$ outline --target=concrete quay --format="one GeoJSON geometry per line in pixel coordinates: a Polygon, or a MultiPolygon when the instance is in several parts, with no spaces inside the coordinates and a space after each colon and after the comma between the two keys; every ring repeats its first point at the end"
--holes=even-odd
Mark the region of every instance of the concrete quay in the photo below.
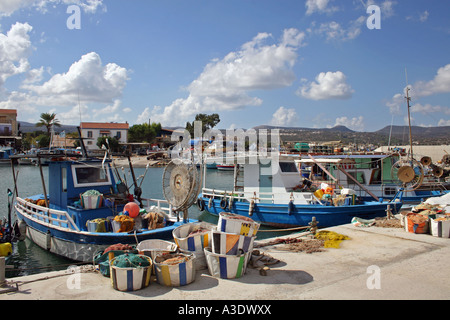
{"type": "Polygon", "coordinates": [[[371,227],[367,228],[357,227],[350,224],[326,229],[351,237],[342,242],[339,249],[326,248],[324,252],[317,252],[309,254],[281,250],[281,245],[273,245],[259,249],[282,262],[271,266],[266,276],[262,276],[257,269],[248,268],[246,274],[242,278],[230,280],[218,279],[210,276],[207,269],[197,271],[195,282],[182,287],[165,287],[153,281],[147,288],[131,292],[122,292],[114,290],[109,279],[96,272],[83,272],[75,275],[62,271],[45,273],[8,279],[9,288],[18,287],[18,291],[0,294],[0,300],[141,300],[146,299],[169,300],[244,300],[248,302],[264,300],[388,300],[443,300],[450,299],[450,279],[447,274],[450,263],[450,239],[438,238],[428,235],[414,234],[408,233],[403,229],[371,227]]]}

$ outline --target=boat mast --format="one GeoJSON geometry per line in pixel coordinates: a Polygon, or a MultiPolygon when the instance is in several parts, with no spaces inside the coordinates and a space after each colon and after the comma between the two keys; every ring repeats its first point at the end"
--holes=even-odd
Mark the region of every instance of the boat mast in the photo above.
{"type": "Polygon", "coordinates": [[[410,154],[412,159],[413,155],[413,151],[412,134],[411,124],[410,111],[410,105],[411,97],[409,97],[409,92],[410,88],[408,87],[406,87],[406,96],[408,113],[409,129],[410,148],[410,154]]]}

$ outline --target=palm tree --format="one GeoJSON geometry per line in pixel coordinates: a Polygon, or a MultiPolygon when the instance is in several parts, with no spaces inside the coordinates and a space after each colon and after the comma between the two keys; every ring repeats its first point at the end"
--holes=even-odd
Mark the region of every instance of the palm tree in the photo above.
{"type": "Polygon", "coordinates": [[[62,127],[60,126],[62,125],[58,122],[60,121],[56,119],[56,115],[55,113],[49,114],[51,113],[43,113],[39,116],[41,117],[40,121],[35,125],[38,127],[40,127],[45,126],[47,129],[47,133],[50,137],[50,131],[52,126],[62,127]]]}

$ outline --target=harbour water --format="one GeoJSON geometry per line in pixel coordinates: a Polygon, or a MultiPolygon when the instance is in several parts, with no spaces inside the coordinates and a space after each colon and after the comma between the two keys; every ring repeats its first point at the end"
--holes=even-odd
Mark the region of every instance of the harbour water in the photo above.
{"type": "MultiPolygon", "coordinates": [[[[14,266],[14,269],[6,271],[6,278],[33,274],[50,271],[67,269],[73,262],[73,261],[54,255],[39,247],[28,239],[18,242],[13,245],[13,254],[7,263],[14,266]]],[[[19,196],[23,198],[29,196],[43,193],[40,171],[38,167],[34,166],[16,165],[15,170],[17,177],[17,185],[19,196]]],[[[162,188],[162,179],[164,168],[151,168],[148,169],[141,187],[143,191],[143,198],[149,198],[164,199],[162,188]]],[[[8,209],[8,188],[14,191],[14,183],[11,166],[2,166],[0,170],[0,219],[7,217],[8,209]]],[[[206,184],[208,187],[226,190],[231,190],[233,183],[233,171],[208,170],[206,178],[206,184]]],[[[212,223],[217,223],[218,218],[206,212],[201,212],[195,204],[189,208],[189,217],[195,219],[206,221],[212,223]]],[[[120,173],[125,175],[129,185],[132,180],[131,173],[129,168],[124,168],[120,173]]],[[[136,178],[141,177],[145,172],[145,168],[134,168],[136,178]]],[[[48,191],[48,167],[43,167],[43,175],[48,191]]],[[[263,238],[282,234],[278,233],[266,232],[261,234],[263,238]]],[[[13,210],[12,211],[13,222],[16,217],[13,210]]]]}

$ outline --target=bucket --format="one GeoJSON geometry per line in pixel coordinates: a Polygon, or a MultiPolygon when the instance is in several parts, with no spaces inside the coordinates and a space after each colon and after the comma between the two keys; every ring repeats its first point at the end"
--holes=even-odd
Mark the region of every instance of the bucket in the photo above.
{"type": "Polygon", "coordinates": [[[103,196],[101,195],[90,196],[88,195],[80,195],[81,204],[84,209],[93,209],[100,208],[102,205],[103,196]]]}
{"type": "Polygon", "coordinates": [[[223,212],[219,213],[219,218],[217,226],[217,230],[222,232],[238,234],[248,236],[255,236],[259,228],[260,224],[247,217],[231,213],[223,212]]]}
{"type": "Polygon", "coordinates": [[[314,196],[319,199],[321,199],[323,197],[324,193],[322,189],[319,189],[314,192],[314,196]]]}
{"type": "Polygon", "coordinates": [[[406,215],[406,222],[405,227],[407,231],[411,233],[422,234],[428,233],[429,226],[429,222],[427,217],[419,214],[414,213],[410,213],[406,215]]]}
{"type": "Polygon", "coordinates": [[[164,253],[174,253],[177,249],[177,247],[175,243],[167,241],[154,239],[150,239],[152,240],[147,240],[140,242],[136,248],[140,254],[148,256],[153,260],[154,260],[157,254],[164,253]]]}
{"type": "Polygon", "coordinates": [[[450,238],[450,223],[449,216],[443,215],[437,215],[436,218],[431,218],[430,221],[430,227],[431,235],[437,237],[450,238]]]}
{"type": "Polygon", "coordinates": [[[209,273],[216,278],[229,279],[239,278],[245,274],[247,267],[249,261],[251,256],[251,252],[242,253],[242,252],[238,255],[227,255],[217,254],[211,251],[210,247],[204,249],[205,254],[208,267],[209,273]]]}
{"type": "Polygon", "coordinates": [[[99,219],[88,220],[86,224],[88,232],[108,232],[112,231],[112,228],[110,220],[102,218],[97,218],[99,219]]]}
{"type": "Polygon", "coordinates": [[[119,291],[134,291],[139,290],[146,287],[150,284],[150,279],[152,267],[152,262],[150,258],[144,255],[135,255],[133,256],[141,257],[149,262],[149,265],[143,267],[138,265],[124,268],[115,266],[117,259],[126,256],[122,255],[113,259],[110,264],[111,282],[113,288],[119,291]]]}
{"type": "Polygon", "coordinates": [[[155,259],[154,262],[156,273],[156,278],[159,284],[172,287],[184,286],[194,281],[195,279],[195,273],[196,269],[194,264],[195,258],[193,254],[175,253],[177,254],[158,254],[155,259]],[[166,258],[175,259],[179,259],[179,261],[171,262],[170,264],[166,261],[168,260],[162,261],[166,258]]]}
{"type": "Polygon", "coordinates": [[[207,269],[206,257],[205,256],[204,251],[203,249],[198,251],[192,251],[180,249],[180,253],[181,252],[185,254],[192,254],[194,257],[194,266],[196,271],[201,270],[207,269]]]}
{"type": "Polygon", "coordinates": [[[12,247],[11,243],[7,242],[5,243],[1,243],[0,246],[0,255],[1,257],[5,257],[11,255],[12,253],[12,247]]]}
{"type": "Polygon", "coordinates": [[[236,234],[227,233],[214,230],[212,232],[212,251],[213,253],[229,255],[237,255],[242,249],[244,253],[253,251],[254,236],[247,236],[236,234]]]}
{"type": "Polygon", "coordinates": [[[204,248],[209,246],[210,236],[210,232],[213,227],[209,224],[201,222],[202,223],[190,223],[182,225],[178,227],[173,230],[172,234],[174,238],[175,242],[179,248],[183,250],[187,250],[192,252],[199,251],[203,251],[204,248]],[[195,234],[191,235],[190,234],[195,232],[195,234]]]}
{"type": "Polygon", "coordinates": [[[136,250],[112,250],[105,253],[103,253],[103,250],[98,252],[94,255],[93,263],[94,265],[98,265],[100,273],[104,276],[106,277],[110,277],[110,261],[116,257],[126,253],[132,253],[136,254],[139,252],[136,250]]]}

